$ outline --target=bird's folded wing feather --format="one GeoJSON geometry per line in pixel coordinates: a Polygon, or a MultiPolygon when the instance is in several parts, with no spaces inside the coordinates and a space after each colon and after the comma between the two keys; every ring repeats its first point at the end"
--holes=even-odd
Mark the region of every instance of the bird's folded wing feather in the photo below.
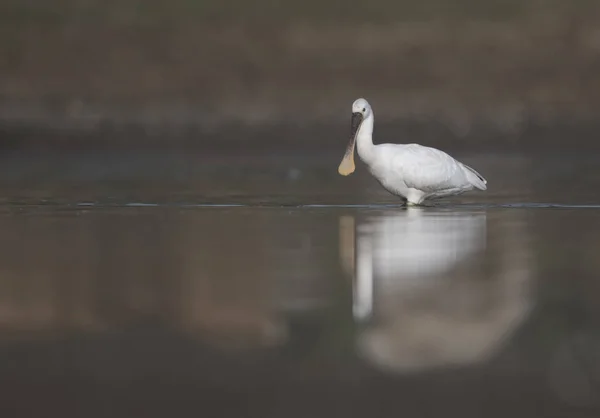
{"type": "Polygon", "coordinates": [[[454,159],[444,152],[433,148],[412,144],[402,147],[402,151],[397,153],[392,162],[392,169],[396,171],[403,179],[407,187],[414,188],[419,190],[431,192],[457,187],[457,179],[460,168],[458,164],[454,159]]]}

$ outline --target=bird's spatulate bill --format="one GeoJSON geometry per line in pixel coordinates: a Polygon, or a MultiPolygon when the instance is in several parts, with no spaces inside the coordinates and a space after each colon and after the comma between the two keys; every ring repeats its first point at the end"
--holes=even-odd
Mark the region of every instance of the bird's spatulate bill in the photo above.
{"type": "Polygon", "coordinates": [[[355,171],[354,154],[354,150],[358,131],[363,119],[363,115],[357,112],[352,114],[351,125],[351,132],[350,141],[347,147],[346,152],[338,168],[339,175],[347,176],[355,171]]]}
{"type": "Polygon", "coordinates": [[[338,168],[338,173],[344,176],[347,176],[351,174],[355,171],[354,155],[354,151],[355,143],[354,138],[352,138],[348,146],[345,154],[338,168]]]}

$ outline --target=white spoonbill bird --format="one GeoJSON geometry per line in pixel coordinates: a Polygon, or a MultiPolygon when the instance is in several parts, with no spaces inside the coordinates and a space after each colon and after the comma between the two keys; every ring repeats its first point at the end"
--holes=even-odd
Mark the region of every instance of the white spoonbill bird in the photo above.
{"type": "Polygon", "coordinates": [[[387,144],[374,145],[372,138],[374,123],[374,116],[373,111],[367,100],[360,98],[352,104],[351,138],[344,156],[338,168],[340,174],[346,176],[354,172],[355,168],[354,159],[354,152],[355,144],[360,158],[368,167],[370,172],[386,190],[395,195],[402,197],[408,204],[417,205],[428,199],[433,199],[460,194],[473,189],[486,190],[487,181],[473,169],[459,162],[441,150],[416,144],[387,144]]]}

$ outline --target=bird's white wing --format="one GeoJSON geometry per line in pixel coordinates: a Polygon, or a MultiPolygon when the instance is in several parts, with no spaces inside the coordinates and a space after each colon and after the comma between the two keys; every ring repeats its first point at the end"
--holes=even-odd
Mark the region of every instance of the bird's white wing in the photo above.
{"type": "Polygon", "coordinates": [[[464,173],[456,160],[444,152],[437,149],[415,144],[409,144],[405,145],[400,145],[395,151],[391,163],[391,169],[401,176],[407,187],[429,192],[450,189],[463,186],[465,182],[464,173]]]}

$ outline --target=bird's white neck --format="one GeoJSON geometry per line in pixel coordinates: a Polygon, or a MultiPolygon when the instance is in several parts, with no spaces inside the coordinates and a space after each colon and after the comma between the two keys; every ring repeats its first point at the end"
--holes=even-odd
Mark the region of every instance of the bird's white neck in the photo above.
{"type": "Polygon", "coordinates": [[[368,164],[372,162],[374,155],[374,146],[372,138],[373,131],[374,119],[372,110],[369,115],[364,119],[359,128],[356,141],[357,143],[357,152],[359,156],[364,162],[368,164]]]}

